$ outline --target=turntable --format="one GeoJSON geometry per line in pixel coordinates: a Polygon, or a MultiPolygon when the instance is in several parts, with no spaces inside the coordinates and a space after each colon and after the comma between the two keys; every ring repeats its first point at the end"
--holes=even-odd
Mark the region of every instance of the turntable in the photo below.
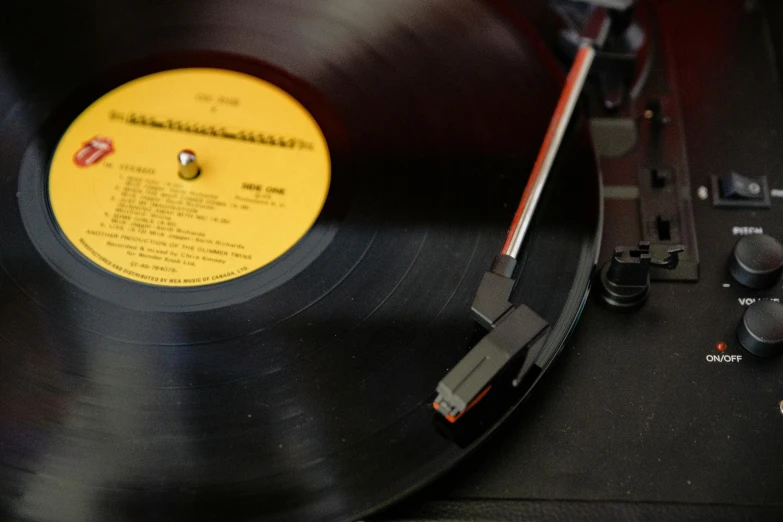
{"type": "Polygon", "coordinates": [[[0,519],[28,521],[183,520],[342,520],[779,519],[782,457],[775,435],[783,413],[780,382],[783,159],[783,107],[773,47],[781,9],[753,2],[547,1],[482,0],[151,2],[139,0],[116,4],[87,0],[44,7],[13,0],[0,24],[0,303],[0,519]]]}

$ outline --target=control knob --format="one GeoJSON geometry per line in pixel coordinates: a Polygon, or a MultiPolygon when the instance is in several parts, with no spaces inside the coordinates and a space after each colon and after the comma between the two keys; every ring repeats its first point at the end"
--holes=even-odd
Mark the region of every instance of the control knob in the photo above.
{"type": "Polygon", "coordinates": [[[774,286],[779,279],[783,270],[783,246],[778,240],[766,235],[760,234],[747,236],[739,240],[735,246],[730,263],[730,273],[735,280],[744,286],[754,289],[762,289],[774,286]]]}
{"type": "Polygon", "coordinates": [[[783,304],[768,300],[762,300],[754,303],[747,309],[737,330],[737,336],[741,345],[750,352],[761,357],[771,357],[783,354],[783,304]]]}

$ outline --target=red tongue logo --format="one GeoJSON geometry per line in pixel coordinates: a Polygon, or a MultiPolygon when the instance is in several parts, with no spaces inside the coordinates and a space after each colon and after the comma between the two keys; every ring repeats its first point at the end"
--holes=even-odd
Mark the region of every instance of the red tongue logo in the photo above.
{"type": "Polygon", "coordinates": [[[105,157],[114,152],[113,142],[111,138],[101,136],[97,136],[92,139],[84,143],[81,149],[74,154],[74,163],[80,167],[88,167],[99,162],[105,157]]]}

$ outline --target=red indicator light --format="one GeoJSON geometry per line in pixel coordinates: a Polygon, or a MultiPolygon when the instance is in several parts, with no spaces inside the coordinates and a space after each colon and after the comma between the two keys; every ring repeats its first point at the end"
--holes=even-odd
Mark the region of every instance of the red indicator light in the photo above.
{"type": "Polygon", "coordinates": [[[724,342],[718,342],[716,346],[716,348],[719,352],[723,352],[726,351],[727,347],[727,344],[724,342]]]}

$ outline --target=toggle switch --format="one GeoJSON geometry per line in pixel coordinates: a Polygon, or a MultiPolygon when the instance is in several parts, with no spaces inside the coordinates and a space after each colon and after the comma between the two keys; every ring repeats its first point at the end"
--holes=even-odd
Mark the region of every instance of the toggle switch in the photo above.
{"type": "Polygon", "coordinates": [[[727,176],[722,177],[712,176],[713,200],[713,205],[717,207],[758,207],[769,208],[771,204],[768,183],[766,176],[754,177],[747,177],[733,172],[727,176]]]}

